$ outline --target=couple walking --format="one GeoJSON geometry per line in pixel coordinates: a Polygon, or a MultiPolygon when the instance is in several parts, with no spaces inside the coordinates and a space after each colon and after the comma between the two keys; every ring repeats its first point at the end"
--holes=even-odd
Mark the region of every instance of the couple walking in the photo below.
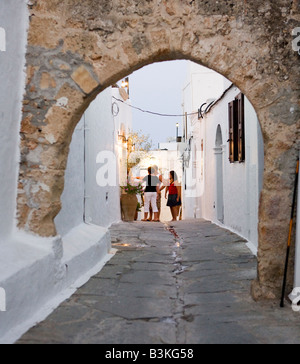
{"type": "Polygon", "coordinates": [[[173,221],[177,221],[177,218],[179,214],[179,209],[181,205],[181,189],[178,183],[178,179],[176,173],[173,171],[170,172],[169,181],[164,180],[162,176],[157,177],[158,173],[158,166],[148,167],[148,175],[143,180],[146,184],[146,188],[144,194],[144,219],[141,221],[148,221],[148,215],[150,212],[150,204],[154,215],[154,222],[159,222],[160,215],[161,201],[161,190],[166,189],[165,195],[169,194],[167,206],[169,206],[171,210],[173,221]]]}

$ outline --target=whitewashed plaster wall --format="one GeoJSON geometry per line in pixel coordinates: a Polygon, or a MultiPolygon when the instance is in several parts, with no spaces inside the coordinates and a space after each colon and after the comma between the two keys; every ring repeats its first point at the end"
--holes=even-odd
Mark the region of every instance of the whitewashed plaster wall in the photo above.
{"type": "MultiPolygon", "coordinates": [[[[197,115],[188,118],[188,135],[193,137],[191,144],[190,159],[189,165],[185,172],[185,183],[187,187],[183,204],[184,218],[204,218],[213,222],[221,223],[243,236],[257,246],[258,236],[257,228],[259,199],[262,183],[264,163],[263,140],[259,123],[255,111],[249,101],[245,100],[245,118],[246,158],[245,163],[229,164],[228,137],[228,104],[241,92],[234,86],[229,89],[225,95],[211,110],[204,118],[199,121],[197,115]],[[218,164],[223,166],[221,173],[223,180],[223,189],[224,213],[221,222],[218,214],[217,187],[220,171],[217,167],[217,160],[218,156],[223,159],[218,164]],[[216,137],[218,125],[220,125],[222,134],[222,150],[216,150],[216,137]]],[[[190,62],[186,83],[183,90],[183,96],[184,112],[193,113],[204,103],[212,99],[217,99],[230,87],[231,83],[221,75],[196,64],[190,62]]]]}
{"type": "MultiPolygon", "coordinates": [[[[112,112],[112,98],[114,89],[110,88],[102,93],[90,106],[86,113],[86,184],[86,192],[85,215],[86,222],[104,227],[108,227],[112,223],[120,220],[120,190],[118,184],[118,167],[115,146],[117,142],[118,127],[115,125],[115,121],[112,112]],[[96,176],[99,169],[102,168],[106,169],[107,165],[107,175],[108,185],[100,187],[97,183],[96,176]],[[103,153],[103,163],[96,163],[97,155],[103,153]],[[111,159],[106,159],[105,153],[108,153],[107,157],[111,159]]],[[[117,95],[119,99],[121,95],[117,95]]],[[[122,108],[121,104],[118,108],[122,108]]]]}
{"type": "MultiPolygon", "coordinates": [[[[183,90],[183,111],[189,114],[197,112],[201,105],[206,104],[203,108],[203,112],[210,102],[219,98],[231,83],[221,75],[212,70],[189,61],[187,69],[187,75],[183,90]]],[[[185,197],[183,201],[183,215],[185,219],[204,217],[203,216],[200,203],[200,199],[203,194],[203,181],[204,155],[201,151],[200,124],[197,116],[190,116],[188,119],[188,129],[187,133],[190,138],[193,134],[194,140],[191,151],[191,157],[189,166],[186,166],[184,173],[185,185],[184,183],[185,193],[185,197]],[[193,155],[197,153],[197,158],[193,155]]]]}
{"type": "MultiPolygon", "coordinates": [[[[101,93],[90,105],[76,129],[72,140],[65,180],[65,188],[62,197],[62,210],[55,220],[58,231],[62,236],[66,235],[70,230],[83,222],[104,227],[108,227],[113,223],[120,221],[120,201],[119,170],[120,164],[124,158],[124,143],[117,138],[123,130],[127,136],[132,124],[132,116],[131,107],[115,99],[123,99],[118,88],[110,87],[101,93]],[[99,185],[97,178],[98,173],[104,177],[104,185],[99,185]]],[[[130,99],[126,103],[130,103],[130,99]]]]}
{"type": "Polygon", "coordinates": [[[22,0],[0,0],[0,28],[1,32],[0,47],[0,124],[1,131],[0,136],[0,207],[0,242],[7,239],[15,226],[15,217],[17,182],[17,177],[19,162],[19,135],[22,105],[22,98],[25,86],[25,57],[27,37],[28,17],[26,1],[22,0]]]}
{"type": "Polygon", "coordinates": [[[229,81],[219,74],[210,69],[199,65],[193,62],[188,63],[187,75],[183,91],[183,97],[184,111],[190,113],[197,112],[201,105],[207,102],[212,99],[217,99],[221,96],[223,92],[228,86],[229,81]]]}
{"type": "Polygon", "coordinates": [[[204,152],[201,151],[201,143],[204,137],[200,132],[200,123],[197,116],[190,118],[190,134],[193,138],[190,147],[189,157],[188,164],[185,164],[184,177],[184,182],[183,186],[184,190],[183,207],[183,215],[184,219],[203,218],[202,207],[200,202],[203,197],[204,191],[204,152]]]}
{"type": "Polygon", "coordinates": [[[84,131],[85,123],[85,115],[83,117],[77,126],[73,134],[65,177],[65,184],[64,191],[61,198],[62,204],[62,209],[55,220],[57,231],[61,236],[65,235],[73,228],[84,222],[84,193],[85,189],[84,160],[85,153],[84,149],[85,129],[84,131]]]}
{"type": "Polygon", "coordinates": [[[228,159],[229,155],[228,132],[228,103],[232,101],[240,92],[236,87],[232,87],[225,96],[204,118],[200,124],[200,137],[204,142],[204,169],[203,192],[200,204],[200,209],[202,216],[210,221],[223,224],[247,239],[252,242],[256,248],[258,245],[258,217],[259,199],[262,185],[263,163],[263,143],[261,131],[255,111],[246,97],[245,100],[245,121],[246,157],[244,163],[235,163],[231,164],[228,159]],[[221,127],[223,144],[222,163],[223,185],[224,217],[223,221],[219,220],[217,214],[217,207],[218,203],[217,198],[217,170],[216,137],[218,125],[221,127]]]}

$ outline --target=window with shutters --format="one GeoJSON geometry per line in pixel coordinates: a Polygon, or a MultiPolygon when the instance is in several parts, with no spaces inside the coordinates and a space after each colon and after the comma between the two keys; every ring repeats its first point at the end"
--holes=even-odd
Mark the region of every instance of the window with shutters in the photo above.
{"type": "Polygon", "coordinates": [[[229,145],[229,159],[230,163],[239,162],[241,163],[245,161],[245,126],[244,103],[244,96],[241,92],[232,102],[230,102],[228,107],[229,113],[229,141],[228,139],[229,145]]]}

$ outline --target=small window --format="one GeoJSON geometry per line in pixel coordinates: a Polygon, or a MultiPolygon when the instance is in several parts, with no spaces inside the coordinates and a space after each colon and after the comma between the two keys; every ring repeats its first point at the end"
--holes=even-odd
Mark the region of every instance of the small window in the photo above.
{"type": "Polygon", "coordinates": [[[241,92],[233,101],[229,103],[229,141],[228,139],[229,145],[229,159],[230,163],[239,162],[241,163],[245,161],[245,126],[244,103],[244,96],[241,92]]]}

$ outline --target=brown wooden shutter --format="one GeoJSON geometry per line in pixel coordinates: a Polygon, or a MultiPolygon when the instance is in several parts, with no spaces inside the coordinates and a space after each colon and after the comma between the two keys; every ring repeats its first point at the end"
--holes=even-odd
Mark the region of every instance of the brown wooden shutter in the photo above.
{"type": "Polygon", "coordinates": [[[231,163],[238,161],[238,100],[236,99],[230,103],[229,104],[229,159],[231,163]]]}
{"type": "Polygon", "coordinates": [[[229,159],[230,163],[234,163],[234,101],[233,101],[229,103],[229,141],[228,139],[229,145],[229,159]]]}
{"type": "Polygon", "coordinates": [[[237,99],[237,108],[238,128],[238,160],[240,163],[245,161],[245,125],[244,104],[244,96],[242,93],[237,96],[236,101],[237,99]]]}

